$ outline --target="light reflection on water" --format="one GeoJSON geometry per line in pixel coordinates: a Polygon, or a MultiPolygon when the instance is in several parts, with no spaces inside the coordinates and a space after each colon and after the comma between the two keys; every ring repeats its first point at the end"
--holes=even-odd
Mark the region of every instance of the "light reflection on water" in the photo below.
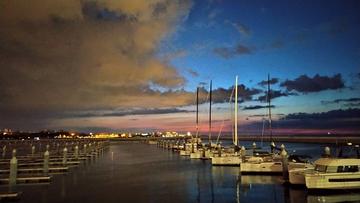
{"type": "MultiPolygon", "coordinates": [[[[280,176],[240,176],[238,167],[212,166],[210,160],[191,159],[187,157],[181,157],[178,153],[152,145],[139,143],[121,144],[112,145],[104,152],[84,162],[78,167],[70,168],[67,174],[53,176],[50,185],[25,185],[16,187],[16,191],[22,191],[19,202],[37,202],[50,203],[65,202],[69,203],[90,202],[217,202],[287,202],[307,202],[309,195],[307,190],[301,189],[296,190],[281,186],[280,176]]],[[[299,154],[309,154],[315,157],[319,157],[325,146],[308,144],[289,144],[285,146],[289,151],[296,149],[299,154]]],[[[252,141],[243,145],[252,146],[252,141]]],[[[7,187],[2,187],[3,192],[7,187]]]]}

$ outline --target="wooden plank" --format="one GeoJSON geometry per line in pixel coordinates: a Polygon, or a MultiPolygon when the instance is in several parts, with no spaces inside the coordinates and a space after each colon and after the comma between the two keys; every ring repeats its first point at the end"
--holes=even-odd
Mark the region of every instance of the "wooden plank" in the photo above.
{"type": "Polygon", "coordinates": [[[3,198],[11,198],[16,197],[23,192],[15,192],[13,193],[4,193],[0,194],[0,197],[3,198]]]}
{"type": "MultiPolygon", "coordinates": [[[[42,168],[20,168],[19,170],[18,168],[18,173],[27,173],[25,172],[29,173],[38,172],[42,172],[45,170],[42,168]]],[[[49,168],[49,173],[51,173],[56,171],[57,172],[66,172],[68,171],[68,167],[55,167],[53,168],[49,168]]],[[[0,174],[9,174],[10,172],[10,170],[0,170],[0,174]]]]}
{"type": "MultiPolygon", "coordinates": [[[[45,182],[49,182],[50,180],[50,176],[41,176],[39,177],[18,177],[17,179],[17,183],[26,183],[41,182],[39,183],[45,182]]],[[[7,183],[9,182],[9,178],[1,178],[0,181],[1,184],[7,183]]]]}

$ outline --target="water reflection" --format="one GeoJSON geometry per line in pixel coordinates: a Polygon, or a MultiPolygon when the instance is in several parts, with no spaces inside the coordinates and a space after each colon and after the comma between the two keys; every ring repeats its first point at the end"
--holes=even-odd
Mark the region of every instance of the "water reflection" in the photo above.
{"type": "Polygon", "coordinates": [[[305,188],[298,188],[287,186],[282,185],[281,176],[267,176],[261,175],[251,176],[241,175],[239,182],[241,186],[241,192],[245,199],[247,200],[251,199],[251,202],[274,202],[297,203],[306,203],[343,202],[360,202],[360,193],[343,190],[344,191],[315,191],[309,190],[305,188]]]}
{"type": "MultiPolygon", "coordinates": [[[[53,176],[50,185],[38,186],[17,186],[17,190],[22,192],[20,202],[39,202],[40,197],[44,203],[68,202],[66,203],[91,202],[182,202],[242,202],[263,202],[276,203],[284,202],[288,203],[305,202],[336,201],[341,200],[353,202],[359,201],[360,194],[335,194],[329,195],[308,193],[305,189],[296,189],[282,186],[281,176],[252,176],[240,175],[239,167],[213,166],[210,160],[190,159],[170,150],[157,147],[153,145],[145,145],[141,143],[114,145],[81,163],[78,167],[70,168],[67,174],[53,176]]],[[[305,149],[307,146],[299,146],[305,149]]],[[[319,153],[323,152],[323,147],[319,153]]]]}

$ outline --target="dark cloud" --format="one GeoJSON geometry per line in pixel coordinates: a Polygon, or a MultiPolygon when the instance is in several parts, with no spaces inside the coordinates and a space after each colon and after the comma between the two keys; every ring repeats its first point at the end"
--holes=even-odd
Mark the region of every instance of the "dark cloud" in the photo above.
{"type": "Polygon", "coordinates": [[[349,107],[355,107],[360,106],[360,102],[359,104],[360,98],[350,98],[348,99],[338,99],[331,101],[321,101],[321,104],[324,105],[333,104],[337,104],[341,103],[344,105],[342,106],[349,107]]]}
{"type": "Polygon", "coordinates": [[[180,113],[185,113],[194,112],[192,111],[182,110],[178,108],[141,108],[137,109],[122,109],[105,111],[101,110],[102,111],[87,111],[75,113],[68,114],[64,114],[62,118],[70,117],[68,118],[85,117],[107,117],[112,116],[117,117],[121,117],[129,115],[146,115],[159,114],[180,113]]]}
{"type": "MultiPolygon", "coordinates": [[[[225,103],[231,101],[233,104],[234,100],[234,94],[235,96],[234,90],[234,86],[231,87],[227,89],[221,87],[212,91],[212,102],[215,103],[225,103]],[[233,96],[230,98],[231,94],[233,96]]],[[[242,102],[253,100],[253,96],[262,92],[260,89],[250,88],[245,87],[245,85],[241,84],[242,85],[238,85],[238,103],[244,103],[242,102]]],[[[199,91],[200,91],[202,95],[207,95],[208,91],[204,88],[200,88],[199,91]]],[[[205,99],[200,99],[201,103],[206,102],[205,99]]],[[[201,96],[204,98],[207,96],[201,96]]]]}
{"type": "MultiPolygon", "coordinates": [[[[243,107],[242,110],[253,110],[260,109],[269,108],[269,106],[256,105],[254,106],[243,107]]],[[[270,108],[275,108],[275,106],[273,105],[271,105],[270,108]]]]}
{"type": "MultiPolygon", "coordinates": [[[[297,93],[289,92],[284,92],[280,90],[278,91],[270,91],[270,99],[272,99],[285,96],[287,97],[288,96],[292,96],[297,95],[297,93]]],[[[259,96],[257,100],[261,101],[262,102],[268,102],[267,96],[267,92],[266,91],[265,95],[261,96],[259,96]]]]}
{"type": "Polygon", "coordinates": [[[247,26],[241,24],[235,23],[234,25],[239,31],[243,36],[248,37],[250,34],[250,29],[246,27],[247,26]]]}
{"type": "Polygon", "coordinates": [[[360,117],[360,109],[358,108],[354,108],[356,109],[348,108],[350,109],[342,110],[344,109],[332,110],[327,112],[321,113],[314,113],[310,114],[306,113],[301,113],[288,114],[288,115],[281,118],[280,120],[284,120],[301,119],[323,120],[343,119],[359,119],[360,117]]]}
{"type": "Polygon", "coordinates": [[[305,93],[310,92],[319,92],[324,90],[333,89],[340,89],[345,87],[341,74],[339,73],[330,78],[327,76],[322,76],[316,75],[312,78],[310,78],[306,75],[302,75],[294,80],[288,80],[288,79],[284,82],[280,83],[281,88],[282,87],[286,87],[286,90],[289,91],[296,90],[296,91],[305,93]]]}
{"type": "Polygon", "coordinates": [[[279,40],[275,40],[274,42],[269,45],[269,48],[274,49],[278,49],[284,47],[284,43],[283,42],[279,40]]]}
{"type": "Polygon", "coordinates": [[[212,52],[218,55],[223,58],[227,59],[232,57],[236,55],[251,55],[256,48],[254,47],[247,47],[243,45],[237,45],[237,46],[233,48],[229,48],[225,47],[215,49],[214,48],[212,52]]]}
{"type": "Polygon", "coordinates": [[[267,86],[268,84],[268,82],[272,85],[277,83],[279,80],[278,78],[271,78],[270,81],[264,80],[258,83],[260,86],[267,86]]]}

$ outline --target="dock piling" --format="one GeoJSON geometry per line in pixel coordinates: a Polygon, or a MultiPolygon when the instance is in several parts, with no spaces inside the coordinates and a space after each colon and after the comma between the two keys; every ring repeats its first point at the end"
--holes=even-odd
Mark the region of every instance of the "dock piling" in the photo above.
{"type": "Polygon", "coordinates": [[[325,153],[326,157],[330,157],[330,148],[329,147],[325,147],[325,153]]]}
{"type": "Polygon", "coordinates": [[[75,151],[75,160],[78,161],[78,154],[79,150],[77,145],[76,144],[75,151]]]}
{"type": "Polygon", "coordinates": [[[288,165],[288,163],[287,152],[284,150],[283,149],[281,153],[282,157],[282,162],[283,176],[283,180],[285,181],[289,181],[288,165]]]}
{"type": "Polygon", "coordinates": [[[13,157],[10,162],[10,168],[9,181],[9,185],[10,187],[16,185],[17,181],[17,173],[18,161],[16,157],[13,157]]]}
{"type": "Polygon", "coordinates": [[[4,160],[6,156],[6,146],[3,147],[3,151],[2,156],[4,160]]]}
{"type": "Polygon", "coordinates": [[[87,152],[87,145],[85,143],[83,149],[84,156],[86,156],[87,152]]]}
{"type": "Polygon", "coordinates": [[[44,167],[43,165],[44,169],[43,167],[44,176],[48,176],[49,174],[49,151],[46,151],[44,154],[44,167]]]}
{"type": "Polygon", "coordinates": [[[12,152],[12,158],[16,157],[16,150],[15,148],[12,152]]]}
{"type": "Polygon", "coordinates": [[[32,146],[31,151],[31,158],[33,162],[35,159],[35,146],[32,146]]]}
{"type": "MultiPolygon", "coordinates": [[[[202,143],[202,156],[204,159],[205,155],[205,145],[206,144],[202,143]]],[[[209,145],[209,147],[210,147],[210,146],[209,145]]]]}
{"type": "Polygon", "coordinates": [[[223,156],[221,155],[222,151],[222,142],[220,142],[218,146],[218,157],[219,157],[223,156]]]}
{"type": "Polygon", "coordinates": [[[67,166],[67,148],[65,147],[63,151],[63,166],[67,166]]]}
{"type": "Polygon", "coordinates": [[[245,155],[246,157],[245,148],[243,145],[241,148],[241,157],[242,163],[245,163],[245,155]]]}

